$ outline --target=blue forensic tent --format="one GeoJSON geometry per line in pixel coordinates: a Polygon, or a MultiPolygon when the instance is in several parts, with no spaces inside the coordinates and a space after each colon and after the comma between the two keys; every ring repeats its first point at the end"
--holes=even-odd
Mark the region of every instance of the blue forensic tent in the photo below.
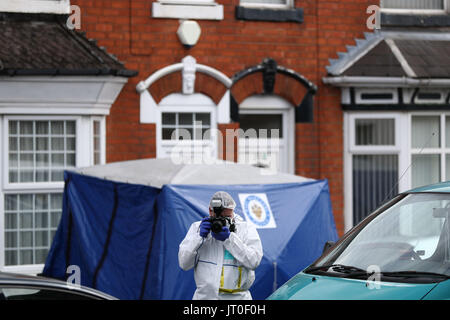
{"type": "Polygon", "coordinates": [[[265,254],[256,272],[256,279],[250,291],[254,299],[265,299],[279,286],[319,257],[326,241],[338,239],[332,212],[327,181],[307,179],[302,177],[280,173],[268,174],[255,167],[227,162],[209,165],[178,165],[163,159],[146,159],[114,163],[79,169],[75,172],[66,171],[62,218],[46,261],[43,275],[65,280],[72,274],[66,272],[71,264],[79,267],[82,285],[95,288],[122,299],[191,299],[195,290],[193,270],[183,271],[178,265],[178,247],[191,224],[207,215],[209,200],[216,191],[223,190],[231,194],[237,203],[236,213],[257,226],[265,254]]]}

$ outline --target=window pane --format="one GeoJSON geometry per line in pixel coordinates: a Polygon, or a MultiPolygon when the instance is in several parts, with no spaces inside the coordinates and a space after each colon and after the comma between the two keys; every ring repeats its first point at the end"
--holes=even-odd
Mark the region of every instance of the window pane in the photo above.
{"type": "Polygon", "coordinates": [[[76,140],[75,138],[66,138],[66,150],[69,151],[75,151],[76,149],[76,144],[75,146],[76,140]]]}
{"type": "Polygon", "coordinates": [[[10,121],[9,124],[9,132],[10,136],[12,134],[17,134],[17,126],[18,122],[16,121],[10,121]]]}
{"type": "Polygon", "coordinates": [[[210,126],[211,122],[210,117],[211,119],[210,113],[196,113],[195,116],[195,121],[200,122],[201,122],[202,127],[209,126],[210,126]]]}
{"type": "MultiPolygon", "coordinates": [[[[163,128],[162,131],[162,139],[165,140],[171,140],[172,138],[172,134],[176,134],[174,133],[176,129],[167,128],[163,128]]],[[[176,139],[175,136],[174,139],[176,139]]]]}
{"type": "Polygon", "coordinates": [[[12,151],[17,151],[18,149],[18,139],[14,137],[10,137],[9,140],[9,150],[12,151]]]}
{"type": "Polygon", "coordinates": [[[48,135],[49,125],[50,124],[46,121],[37,121],[36,124],[36,132],[37,134],[48,135]]]}
{"type": "Polygon", "coordinates": [[[356,119],[355,124],[355,140],[356,138],[355,144],[363,146],[378,145],[395,145],[395,119],[356,119]]]}
{"type": "Polygon", "coordinates": [[[36,212],[35,215],[35,227],[38,228],[48,228],[48,212],[46,211],[42,211],[44,212],[36,212]]]}
{"type": "Polygon", "coordinates": [[[27,137],[23,138],[20,138],[20,142],[19,140],[20,146],[20,150],[23,151],[33,151],[33,138],[31,137],[27,137]]]}
{"type": "Polygon", "coordinates": [[[34,161],[34,157],[32,153],[22,153],[20,156],[20,167],[23,168],[32,168],[33,166],[34,161]]]}
{"type": "Polygon", "coordinates": [[[55,233],[61,216],[62,198],[62,193],[55,194],[39,193],[37,194],[5,194],[5,201],[5,265],[18,265],[44,263],[51,243],[52,237],[55,233]]]}
{"type": "Polygon", "coordinates": [[[19,258],[20,260],[20,264],[32,264],[33,262],[33,251],[31,250],[20,250],[19,258]]]}
{"type": "MultiPolygon", "coordinates": [[[[76,160],[75,153],[71,153],[73,154],[66,154],[66,167],[75,167],[76,160]]],[[[100,154],[98,153],[95,154],[99,156],[97,157],[100,157],[100,154]]],[[[97,164],[100,163],[100,159],[97,163],[97,164]]]]}
{"type": "Polygon", "coordinates": [[[18,245],[17,236],[17,232],[13,231],[14,232],[5,232],[5,248],[16,248],[18,245]]]}
{"type": "Polygon", "coordinates": [[[179,128],[177,131],[177,136],[178,140],[192,140],[193,138],[193,129],[191,128],[179,128]]]}
{"type": "Polygon", "coordinates": [[[36,150],[39,151],[45,151],[49,150],[48,143],[49,142],[47,137],[39,137],[37,138],[36,139],[36,150]]]}
{"type": "Polygon", "coordinates": [[[267,138],[274,136],[281,138],[283,138],[283,131],[282,114],[240,114],[239,116],[240,128],[245,132],[251,133],[247,130],[255,129],[258,137],[267,138]],[[278,137],[276,134],[278,131],[278,137]]]}
{"type": "Polygon", "coordinates": [[[64,133],[64,122],[62,121],[51,121],[51,134],[54,135],[63,135],[64,133]]]}
{"type": "Polygon", "coordinates": [[[450,181],[450,154],[447,154],[446,157],[446,181],[450,181]]]}
{"type": "Polygon", "coordinates": [[[76,166],[75,161],[76,144],[75,129],[76,121],[9,121],[10,132],[9,143],[9,182],[13,183],[36,182],[62,181],[62,176],[59,174],[52,176],[50,170],[50,164],[59,168],[63,169],[76,166]],[[49,153],[50,150],[58,152],[49,153]]]}
{"type": "Polygon", "coordinates": [[[408,9],[444,9],[444,5],[443,0],[382,0],[381,4],[383,8],[408,9]]]}
{"type": "Polygon", "coordinates": [[[48,154],[37,154],[36,157],[36,167],[41,168],[45,168],[49,166],[49,159],[48,154]]]}
{"type": "Polygon", "coordinates": [[[397,179],[398,179],[398,155],[353,155],[353,222],[355,226],[358,223],[374,210],[386,201],[390,199],[398,193],[397,179]]]}
{"type": "Polygon", "coordinates": [[[15,250],[5,250],[5,265],[16,265],[18,264],[17,259],[18,261],[17,251],[15,250]]]}
{"type": "Polygon", "coordinates": [[[16,153],[10,153],[9,156],[9,167],[12,168],[17,168],[18,166],[18,154],[16,153]]]}
{"type": "Polygon", "coordinates": [[[445,132],[446,144],[446,148],[450,148],[450,117],[446,117],[446,126],[445,131],[446,133],[445,132]]]}
{"type": "Polygon", "coordinates": [[[413,148],[440,148],[440,116],[412,116],[412,139],[411,143],[413,148]]]}
{"type": "Polygon", "coordinates": [[[52,154],[51,157],[51,166],[54,167],[63,167],[64,165],[64,154],[52,154]]]}
{"type": "Polygon", "coordinates": [[[413,188],[439,182],[440,180],[440,155],[438,154],[429,155],[425,154],[421,154],[417,155],[412,155],[412,186],[413,188]]]}
{"type": "Polygon", "coordinates": [[[179,113],[178,116],[178,124],[181,125],[193,125],[193,113],[179,113]]]}
{"type": "Polygon", "coordinates": [[[19,123],[20,131],[19,131],[21,135],[29,135],[33,134],[33,122],[31,121],[20,121],[19,123]]]}
{"type": "Polygon", "coordinates": [[[176,123],[176,113],[163,113],[162,116],[162,124],[165,125],[175,125],[176,123]]]}
{"type": "Polygon", "coordinates": [[[32,212],[22,212],[19,216],[20,219],[18,220],[20,221],[19,225],[21,229],[29,229],[33,227],[33,216],[32,212]]]}
{"type": "Polygon", "coordinates": [[[64,138],[52,138],[51,141],[51,149],[55,151],[63,151],[64,149],[64,138]]]}
{"type": "MultiPolygon", "coordinates": [[[[75,135],[76,133],[76,128],[75,121],[67,121],[65,122],[66,126],[66,134],[69,135],[75,135]]],[[[98,122],[97,120],[96,122],[98,122]]]]}

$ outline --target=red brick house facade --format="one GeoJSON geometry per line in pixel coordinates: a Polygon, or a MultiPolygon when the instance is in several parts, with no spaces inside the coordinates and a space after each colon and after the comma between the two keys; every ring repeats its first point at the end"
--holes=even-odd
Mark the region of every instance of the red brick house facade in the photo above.
{"type": "Polygon", "coordinates": [[[0,2],[0,38],[5,44],[0,50],[0,139],[3,156],[0,160],[0,269],[32,273],[40,272],[59,219],[61,197],[64,185],[62,174],[64,169],[119,161],[170,156],[173,146],[169,136],[186,127],[192,138],[187,145],[207,147],[215,158],[275,167],[281,171],[317,179],[328,179],[335,222],[340,237],[392,194],[420,185],[450,179],[450,91],[448,51],[450,19],[450,1],[398,0],[235,0],[108,0],[33,0],[33,6],[0,2]],[[246,139],[238,139],[238,129],[279,129],[278,149],[274,162],[265,162],[268,151],[247,149],[246,139]],[[71,31],[65,21],[77,7],[82,29],[71,31]],[[200,30],[200,37],[196,43],[183,46],[178,33],[193,33],[200,30]],[[199,141],[196,129],[217,129],[219,136],[199,141]],[[369,17],[376,18],[369,21],[382,26],[380,31],[369,30],[367,22],[369,17]],[[370,5],[381,5],[381,14],[366,13],[370,5]]]}
{"type": "MultiPolygon", "coordinates": [[[[176,33],[180,23],[178,19],[152,18],[152,1],[142,0],[131,1],[115,0],[106,2],[77,0],[71,3],[80,6],[82,29],[89,38],[93,38],[124,62],[127,68],[139,71],[139,76],[130,79],[113,106],[107,119],[106,144],[106,161],[110,162],[149,157],[156,157],[156,124],[140,124],[139,95],[136,91],[136,85],[161,68],[180,62],[186,56],[191,55],[200,63],[213,67],[230,77],[250,66],[258,65],[264,58],[271,57],[279,65],[294,70],[318,86],[318,92],[314,99],[314,123],[296,123],[295,128],[295,174],[321,179],[328,179],[338,233],[342,235],[344,230],[343,213],[343,120],[339,90],[323,84],[321,79],[327,74],[326,67],[329,63],[328,59],[335,57],[337,52],[345,50],[345,45],[352,44],[354,38],[361,37],[366,30],[367,8],[372,1],[295,1],[295,7],[303,9],[303,22],[256,21],[242,20],[235,17],[239,1],[219,1],[223,8],[223,20],[197,20],[201,28],[201,37],[194,47],[187,49],[180,42],[176,33]]],[[[154,97],[160,99],[170,93],[181,91],[179,74],[173,74],[160,80],[150,89],[154,97]]],[[[295,105],[304,97],[305,89],[278,78],[274,94],[280,94],[295,105]]],[[[238,103],[253,94],[262,92],[262,82],[247,79],[232,92],[238,103]]],[[[223,85],[207,87],[209,79],[197,79],[195,89],[212,97],[223,94],[223,85]]],[[[238,123],[218,124],[221,129],[238,127],[238,123]]]]}

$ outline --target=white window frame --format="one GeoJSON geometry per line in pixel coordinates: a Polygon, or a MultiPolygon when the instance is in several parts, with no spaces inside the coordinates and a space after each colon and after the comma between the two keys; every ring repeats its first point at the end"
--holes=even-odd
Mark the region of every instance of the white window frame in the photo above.
{"type": "Polygon", "coordinates": [[[427,111],[389,112],[368,111],[366,112],[344,112],[344,190],[348,190],[344,194],[344,215],[345,231],[349,230],[354,226],[353,221],[353,184],[352,180],[353,164],[353,155],[364,154],[374,155],[379,154],[398,154],[398,193],[412,189],[412,156],[415,154],[440,154],[440,181],[446,181],[446,154],[450,154],[450,148],[446,148],[446,135],[445,133],[446,117],[450,117],[450,112],[427,111]],[[355,119],[381,119],[386,118],[395,119],[395,146],[355,146],[355,119]],[[440,116],[440,148],[427,148],[420,152],[422,148],[412,148],[411,138],[412,134],[412,116],[440,116]]]}
{"type": "Polygon", "coordinates": [[[70,0],[6,0],[4,1],[0,1],[0,12],[10,12],[33,13],[41,13],[64,14],[70,14],[70,0]]]}
{"type": "MultiPolygon", "coordinates": [[[[202,140],[176,141],[162,139],[162,113],[211,113],[211,118],[210,127],[211,133],[217,132],[217,107],[211,99],[201,94],[186,95],[178,94],[171,94],[162,100],[156,110],[156,130],[157,152],[157,158],[166,158],[171,156],[167,151],[170,148],[176,145],[181,146],[197,146],[202,147],[209,143],[202,140]],[[199,106],[195,104],[196,100],[200,102],[199,106]]],[[[216,134],[211,134],[211,142],[213,146],[213,156],[215,160],[217,156],[218,143],[216,134]]]]}
{"type": "MultiPolygon", "coordinates": [[[[435,117],[439,116],[440,120],[440,148],[424,148],[422,151],[422,148],[414,148],[410,147],[410,161],[412,164],[412,156],[421,154],[422,155],[429,155],[436,154],[440,155],[440,181],[446,181],[446,154],[450,154],[450,148],[446,148],[446,117],[450,117],[450,113],[446,112],[412,112],[408,114],[408,119],[410,126],[410,131],[411,133],[412,121],[412,117],[417,116],[435,116],[435,117]]],[[[410,187],[412,182],[410,177],[410,187]]]]}
{"type": "Polygon", "coordinates": [[[210,20],[224,20],[223,6],[213,0],[159,0],[152,3],[152,17],[155,18],[189,19],[210,20]]]}
{"type": "MultiPolygon", "coordinates": [[[[402,168],[408,167],[408,155],[405,151],[410,147],[410,130],[405,135],[405,129],[411,126],[405,126],[406,119],[401,113],[395,112],[344,112],[344,190],[348,190],[344,194],[344,218],[345,232],[349,230],[354,226],[353,219],[353,155],[398,155],[399,179],[403,173],[402,168]],[[360,146],[356,145],[356,131],[355,129],[356,119],[394,119],[395,123],[395,144],[383,146],[360,146]]],[[[398,188],[399,192],[407,190],[410,183],[408,177],[404,177],[398,181],[398,188]]]]}
{"type": "Polygon", "coordinates": [[[264,2],[258,3],[247,3],[244,1],[240,0],[240,4],[239,5],[243,7],[253,8],[257,8],[276,9],[282,9],[293,8],[294,6],[294,0],[285,0],[286,2],[285,4],[281,4],[263,3],[264,2]]]}
{"type": "Polygon", "coordinates": [[[384,13],[398,14],[413,15],[423,14],[438,15],[448,14],[450,11],[450,1],[448,0],[443,0],[444,4],[444,8],[443,10],[437,9],[401,9],[387,8],[383,8],[383,0],[380,0],[380,11],[384,13]]]}
{"type": "MultiPolygon", "coordinates": [[[[81,117],[71,116],[13,116],[5,115],[3,121],[3,135],[4,139],[9,136],[8,127],[8,123],[10,120],[27,121],[37,121],[41,120],[46,121],[58,120],[65,121],[75,121],[76,125],[76,167],[82,160],[81,153],[83,146],[78,136],[81,129],[81,117]]],[[[7,138],[4,142],[3,163],[3,172],[2,170],[3,186],[4,190],[12,191],[31,190],[38,190],[46,188],[61,188],[64,186],[64,182],[59,182],[15,183],[10,183],[9,180],[8,164],[9,160],[8,154],[9,146],[9,142],[7,138]]]]}
{"type": "MultiPolygon", "coordinates": [[[[295,119],[295,107],[284,99],[278,96],[267,96],[256,95],[246,98],[239,106],[239,114],[281,114],[283,118],[283,140],[285,140],[285,144],[287,159],[287,173],[295,174],[295,119]]],[[[238,158],[239,156],[239,150],[238,152],[238,158]]]]}
{"type": "MultiPolygon", "coordinates": [[[[80,167],[87,166],[93,163],[93,155],[92,151],[93,139],[93,120],[101,120],[103,124],[102,139],[105,140],[104,129],[105,118],[102,116],[97,117],[91,116],[86,116],[50,115],[46,116],[40,115],[0,115],[0,149],[3,156],[0,159],[0,165],[2,172],[2,179],[0,179],[0,271],[23,273],[28,274],[36,274],[42,272],[44,264],[5,266],[5,249],[4,198],[5,194],[56,193],[63,193],[64,182],[14,183],[9,183],[8,163],[9,137],[8,120],[31,121],[42,121],[62,120],[75,121],[76,125],[76,167],[80,167]]],[[[104,160],[104,148],[101,153],[104,160]]]]}
{"type": "Polygon", "coordinates": [[[355,103],[358,104],[397,104],[399,100],[398,94],[398,90],[395,88],[387,88],[389,89],[381,88],[355,88],[355,103]],[[392,94],[392,99],[362,99],[362,94],[392,94]]]}
{"type": "Polygon", "coordinates": [[[90,160],[90,164],[94,164],[94,149],[95,147],[93,137],[94,139],[94,122],[97,121],[100,123],[100,163],[98,164],[105,164],[106,162],[106,121],[105,117],[91,117],[90,122],[91,122],[90,129],[90,135],[91,139],[90,150],[91,150],[90,155],[91,156],[90,160]]]}

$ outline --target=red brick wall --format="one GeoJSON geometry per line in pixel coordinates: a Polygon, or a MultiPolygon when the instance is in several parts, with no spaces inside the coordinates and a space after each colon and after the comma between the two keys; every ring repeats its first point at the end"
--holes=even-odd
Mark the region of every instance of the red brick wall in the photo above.
{"type": "MultiPolygon", "coordinates": [[[[130,79],[114,105],[107,119],[107,162],[156,156],[155,124],[139,124],[139,94],[135,91],[136,84],[161,68],[179,62],[187,55],[192,55],[200,63],[216,68],[230,77],[247,67],[258,64],[266,57],[274,58],[279,65],[295,70],[319,86],[319,91],[315,99],[315,122],[311,124],[297,124],[296,143],[296,173],[315,178],[328,179],[336,224],[341,236],[344,230],[343,209],[343,117],[340,105],[340,90],[323,85],[321,78],[325,76],[329,58],[337,58],[337,51],[345,51],[345,44],[354,45],[353,38],[360,37],[366,29],[365,22],[368,16],[365,12],[368,5],[378,2],[366,0],[295,0],[296,6],[304,9],[304,20],[303,24],[293,23],[259,22],[235,20],[235,7],[240,0],[216,0],[224,6],[224,21],[198,20],[202,31],[198,44],[190,49],[183,48],[175,33],[179,25],[178,19],[151,19],[151,0],[72,0],[72,4],[80,5],[82,29],[87,32],[87,37],[97,39],[100,46],[104,46],[126,64],[127,68],[139,71],[139,76],[130,79]]],[[[238,125],[218,126],[224,130],[238,125]]],[[[164,88],[156,88],[160,93],[164,92],[164,88]]]]}

